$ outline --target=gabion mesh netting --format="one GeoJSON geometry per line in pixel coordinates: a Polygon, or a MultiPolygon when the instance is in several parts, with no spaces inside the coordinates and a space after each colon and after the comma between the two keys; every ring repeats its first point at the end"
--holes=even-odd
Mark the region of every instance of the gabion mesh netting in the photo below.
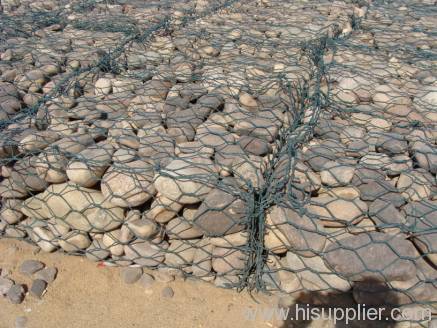
{"type": "Polygon", "coordinates": [[[1,180],[0,236],[27,239],[48,253],[57,250],[120,266],[137,265],[213,282],[220,287],[300,294],[315,293],[324,297],[349,292],[357,303],[437,310],[437,214],[436,191],[437,151],[436,7],[433,1],[287,1],[281,0],[241,1],[37,1],[1,0],[0,27],[0,150],[1,180]]]}

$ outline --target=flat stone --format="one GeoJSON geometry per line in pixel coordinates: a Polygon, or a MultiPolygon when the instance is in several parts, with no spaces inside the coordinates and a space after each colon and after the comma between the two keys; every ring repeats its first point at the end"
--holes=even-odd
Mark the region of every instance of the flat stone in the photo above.
{"type": "Polygon", "coordinates": [[[115,151],[112,157],[112,159],[114,162],[125,163],[131,162],[135,160],[136,158],[136,151],[132,149],[131,149],[122,148],[115,151]]]}
{"type": "Polygon", "coordinates": [[[367,213],[367,204],[359,199],[358,198],[352,199],[344,199],[333,197],[326,195],[322,195],[322,196],[311,198],[311,201],[307,207],[308,213],[317,217],[317,219],[322,221],[325,227],[340,227],[358,223],[367,213]]]}
{"type": "Polygon", "coordinates": [[[336,158],[335,154],[330,148],[317,145],[318,146],[313,146],[308,149],[304,154],[304,158],[308,164],[313,170],[317,172],[321,171],[326,163],[330,161],[334,161],[336,158]]]}
{"type": "Polygon", "coordinates": [[[365,156],[368,152],[369,150],[369,146],[365,141],[361,140],[355,140],[347,145],[347,148],[345,152],[346,155],[351,157],[358,158],[365,156]]]}
{"type": "Polygon", "coordinates": [[[248,258],[247,254],[243,253],[242,251],[237,249],[216,247],[213,250],[212,268],[218,273],[223,274],[240,274],[245,267],[248,258]]]}
{"type": "Polygon", "coordinates": [[[378,152],[385,153],[389,155],[401,154],[407,151],[408,147],[408,143],[402,135],[395,133],[384,133],[379,136],[376,142],[376,148],[378,152]]]}
{"type": "Polygon", "coordinates": [[[170,287],[166,287],[162,289],[161,293],[162,297],[167,298],[173,298],[174,294],[174,292],[172,288],[170,287]]]}
{"type": "Polygon", "coordinates": [[[169,237],[173,239],[191,239],[201,237],[204,233],[203,231],[194,225],[192,221],[180,216],[178,216],[167,223],[166,228],[166,232],[169,237]]]}
{"type": "Polygon", "coordinates": [[[72,160],[70,161],[66,170],[66,174],[70,180],[84,187],[91,187],[100,181],[104,172],[110,164],[114,150],[111,146],[106,144],[107,145],[94,145],[76,154],[72,160]]]}
{"type": "Polygon", "coordinates": [[[95,83],[95,95],[107,95],[111,92],[112,88],[112,86],[111,79],[105,78],[99,78],[95,83]]]}
{"type": "Polygon", "coordinates": [[[179,211],[183,208],[183,205],[173,200],[167,198],[161,195],[155,198],[150,207],[149,211],[145,212],[146,217],[159,223],[166,223],[176,216],[179,211]]]}
{"type": "Polygon", "coordinates": [[[125,255],[127,259],[132,261],[138,264],[149,267],[153,267],[157,266],[163,262],[165,258],[165,251],[168,247],[167,243],[163,242],[159,244],[155,244],[148,241],[141,241],[139,240],[124,246],[125,255]]]}
{"type": "Polygon", "coordinates": [[[39,226],[35,226],[31,231],[29,235],[32,240],[45,252],[49,253],[55,250],[58,246],[58,244],[56,238],[57,238],[51,230],[39,226]]]}
{"type": "Polygon", "coordinates": [[[413,153],[413,157],[417,162],[420,167],[427,170],[435,175],[437,172],[437,151],[436,146],[426,142],[421,141],[417,141],[410,144],[411,153],[413,153]]]}
{"type": "Polygon", "coordinates": [[[9,224],[15,224],[22,220],[23,219],[23,215],[19,209],[21,205],[21,200],[15,199],[5,199],[2,201],[2,205],[0,211],[0,217],[1,219],[9,224]]]}
{"type": "Polygon", "coordinates": [[[193,275],[197,277],[203,277],[207,276],[211,274],[212,264],[212,259],[213,245],[209,243],[209,239],[203,239],[200,243],[199,247],[195,251],[192,268],[193,275]]]}
{"type": "Polygon", "coordinates": [[[82,232],[75,230],[69,232],[61,237],[59,241],[59,245],[64,251],[69,252],[74,252],[82,250],[87,248],[91,243],[91,241],[87,233],[82,232]]]}
{"type": "Polygon", "coordinates": [[[244,136],[244,135],[249,136],[256,137],[270,142],[274,141],[277,137],[279,133],[279,129],[277,125],[273,121],[269,119],[259,117],[255,117],[248,120],[242,120],[237,122],[234,127],[234,131],[239,135],[244,136]]]}
{"type": "Polygon", "coordinates": [[[32,283],[30,290],[30,293],[34,296],[38,298],[41,298],[46,290],[47,286],[47,282],[43,280],[39,279],[35,279],[32,283]]]}
{"type": "Polygon", "coordinates": [[[437,235],[434,231],[437,224],[437,201],[425,200],[408,203],[404,208],[407,218],[408,225],[414,233],[413,238],[414,243],[421,253],[425,255],[428,260],[435,265],[437,265],[437,235]]]}
{"type": "Polygon", "coordinates": [[[85,256],[91,261],[97,262],[98,261],[102,261],[106,259],[111,254],[109,250],[107,249],[103,243],[102,239],[98,239],[93,239],[93,240],[90,246],[86,249],[85,256]]]}
{"type": "Polygon", "coordinates": [[[357,126],[347,126],[341,131],[340,136],[342,143],[347,144],[354,141],[358,140],[363,139],[364,136],[366,132],[365,129],[357,126]]]}
{"type": "Polygon", "coordinates": [[[247,231],[241,231],[236,233],[235,233],[223,236],[224,237],[213,237],[209,239],[211,244],[215,246],[232,248],[245,245],[248,242],[249,234],[247,231]]]}
{"type": "Polygon", "coordinates": [[[370,182],[359,185],[358,188],[360,191],[360,199],[367,201],[373,201],[377,199],[385,200],[391,202],[395,207],[399,207],[405,204],[405,200],[396,188],[387,181],[381,180],[370,181],[370,182]]]}
{"type": "Polygon", "coordinates": [[[413,170],[409,172],[405,172],[401,173],[397,182],[397,188],[401,191],[404,198],[409,201],[419,201],[423,199],[428,199],[431,195],[432,190],[432,186],[435,185],[435,178],[429,173],[425,171],[424,172],[418,171],[420,170],[413,170]]]}
{"type": "Polygon", "coordinates": [[[285,237],[284,244],[286,244],[287,250],[293,251],[304,256],[313,256],[323,250],[326,242],[325,231],[323,226],[317,224],[317,221],[311,219],[305,215],[301,215],[291,208],[277,206],[273,206],[267,211],[267,215],[269,222],[272,222],[272,227],[279,229],[283,236],[285,237]]]}
{"type": "Polygon", "coordinates": [[[223,169],[227,168],[225,169],[231,170],[232,167],[234,162],[241,158],[245,156],[245,153],[241,146],[237,144],[229,144],[227,145],[222,146],[224,147],[219,147],[216,149],[215,156],[215,162],[223,169]]]}
{"type": "Polygon", "coordinates": [[[171,162],[155,176],[154,183],[158,192],[167,198],[182,204],[192,204],[203,200],[212,189],[210,186],[215,184],[218,176],[214,171],[211,160],[204,158],[190,158],[188,159],[176,159],[171,162]]]}
{"type": "Polygon", "coordinates": [[[205,235],[216,237],[234,233],[243,230],[245,224],[244,219],[246,216],[246,205],[244,201],[235,197],[232,194],[219,189],[215,189],[210,192],[200,206],[193,220],[195,226],[205,233],[205,235]]]}
{"type": "Polygon", "coordinates": [[[192,264],[197,246],[199,240],[172,240],[170,245],[167,251],[169,251],[165,255],[165,264],[172,268],[176,267],[178,268],[188,266],[192,264]]]}
{"type": "Polygon", "coordinates": [[[391,202],[380,199],[377,199],[371,203],[369,207],[369,214],[370,218],[374,221],[376,225],[382,229],[386,226],[388,227],[392,226],[396,227],[400,227],[406,223],[406,218],[391,202]]]}
{"type": "Polygon", "coordinates": [[[102,193],[106,199],[117,206],[126,207],[132,207],[140,205],[146,202],[156,194],[156,190],[153,183],[154,171],[152,165],[144,161],[138,160],[132,162],[114,165],[109,168],[102,178],[101,185],[102,193]]]}
{"type": "Polygon", "coordinates": [[[53,282],[56,278],[58,272],[57,268],[53,267],[47,267],[49,268],[45,268],[35,273],[34,276],[37,279],[43,280],[49,284],[53,282]]]}
{"type": "Polygon", "coordinates": [[[320,256],[308,257],[303,257],[291,252],[287,252],[286,259],[287,265],[286,269],[288,269],[295,273],[299,279],[300,283],[299,289],[307,291],[316,291],[326,293],[330,291],[333,292],[346,292],[351,289],[351,284],[346,280],[342,278],[336,273],[332,272],[325,264],[323,260],[320,256]]]}
{"type": "Polygon", "coordinates": [[[348,185],[351,181],[353,177],[355,172],[355,168],[351,166],[341,164],[333,161],[329,161],[323,165],[323,169],[320,173],[322,183],[329,186],[333,187],[344,186],[348,185]]]}
{"type": "Polygon", "coordinates": [[[367,183],[372,182],[376,180],[385,180],[386,176],[385,173],[376,169],[371,169],[363,167],[358,167],[355,171],[354,178],[353,176],[352,183],[354,186],[358,186],[364,183],[367,183]]]}
{"type": "Polygon", "coordinates": [[[378,153],[370,152],[364,156],[360,159],[359,164],[364,167],[371,169],[380,169],[385,170],[386,166],[388,166],[391,162],[390,157],[387,155],[383,153],[378,153]]]}
{"type": "Polygon", "coordinates": [[[124,212],[122,208],[115,205],[107,200],[100,191],[80,186],[71,182],[50,185],[44,192],[29,198],[24,201],[21,209],[24,214],[30,217],[44,220],[47,219],[56,219],[71,227],[71,228],[87,232],[109,231],[117,228],[122,225],[124,218],[124,212]]]}
{"type": "Polygon", "coordinates": [[[234,143],[235,139],[233,135],[222,126],[214,123],[207,123],[205,122],[197,127],[196,132],[195,141],[201,143],[204,147],[215,148],[219,148],[234,143]]]}
{"type": "Polygon", "coordinates": [[[245,152],[259,156],[263,156],[271,152],[271,148],[270,144],[263,140],[258,138],[247,136],[242,136],[238,141],[241,147],[245,152]]]}
{"type": "Polygon", "coordinates": [[[249,94],[245,92],[241,92],[239,96],[239,100],[240,104],[249,110],[254,111],[255,111],[258,109],[258,105],[256,100],[249,94]]]}
{"type": "MultiPolygon", "coordinates": [[[[413,242],[423,255],[435,266],[437,265],[437,233],[427,232],[423,232],[422,234],[418,234],[413,238],[413,242]]],[[[435,224],[433,227],[428,227],[429,230],[435,228],[435,224]]]]}
{"type": "Polygon", "coordinates": [[[157,234],[159,230],[159,226],[153,221],[149,219],[143,217],[142,219],[136,220],[132,220],[127,222],[127,226],[131,231],[134,235],[140,238],[149,238],[157,234]]]}
{"type": "Polygon", "coordinates": [[[125,267],[120,269],[120,273],[123,280],[126,284],[131,284],[135,283],[142,277],[143,273],[143,272],[142,268],[138,267],[125,267]]]}
{"type": "Polygon", "coordinates": [[[364,281],[368,280],[381,281],[403,281],[411,279],[416,275],[416,269],[413,260],[417,257],[415,249],[411,242],[407,240],[400,235],[393,235],[376,232],[369,232],[351,236],[337,240],[327,247],[325,251],[324,260],[330,269],[353,281],[364,281]]]}
{"type": "Polygon", "coordinates": [[[41,262],[36,260],[26,260],[20,265],[19,269],[20,273],[30,276],[37,272],[38,271],[43,269],[45,265],[41,262]]]}
{"type": "Polygon", "coordinates": [[[20,304],[23,302],[25,295],[25,290],[22,284],[14,284],[9,290],[7,294],[7,297],[11,303],[16,304],[20,304]]]}
{"type": "Polygon", "coordinates": [[[232,167],[232,172],[235,178],[238,183],[243,189],[257,188],[262,188],[265,182],[263,174],[261,169],[262,167],[262,158],[257,156],[252,155],[247,158],[239,158],[234,161],[232,167]]]}
{"type": "Polygon", "coordinates": [[[14,281],[5,277],[0,277],[0,295],[5,295],[9,292],[10,288],[14,285],[14,281]]]}
{"type": "Polygon", "coordinates": [[[436,209],[437,205],[437,200],[420,200],[422,201],[410,202],[404,206],[403,210],[407,216],[408,224],[413,226],[422,221],[427,222],[433,222],[437,221],[437,213],[436,209]]]}
{"type": "Polygon", "coordinates": [[[37,131],[30,134],[22,139],[19,144],[20,149],[24,152],[32,152],[41,150],[59,139],[59,134],[55,132],[51,131],[37,131]]]}

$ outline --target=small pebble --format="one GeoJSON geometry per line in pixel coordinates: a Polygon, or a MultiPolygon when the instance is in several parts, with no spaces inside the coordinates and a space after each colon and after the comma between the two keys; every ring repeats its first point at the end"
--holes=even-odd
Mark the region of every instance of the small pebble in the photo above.
{"type": "Polygon", "coordinates": [[[0,277],[0,295],[5,295],[9,292],[10,288],[14,285],[14,282],[10,279],[2,277],[0,277]]]}
{"type": "Polygon", "coordinates": [[[41,299],[46,290],[47,286],[47,282],[43,280],[39,279],[37,279],[32,282],[31,290],[30,288],[30,293],[34,296],[41,299]]]}
{"type": "Polygon", "coordinates": [[[20,273],[30,276],[36,272],[44,268],[44,264],[42,262],[35,260],[25,260],[21,265],[19,269],[20,273]]]}
{"type": "Polygon", "coordinates": [[[25,290],[22,284],[14,284],[9,290],[7,294],[7,298],[9,299],[11,303],[15,304],[19,304],[23,302],[25,294],[25,290]]]}
{"type": "Polygon", "coordinates": [[[49,268],[45,268],[35,273],[34,277],[36,278],[34,279],[40,279],[48,283],[49,284],[51,283],[56,279],[58,271],[57,268],[53,267],[47,267],[49,268]]]}
{"type": "Polygon", "coordinates": [[[15,328],[22,328],[26,327],[28,319],[26,317],[22,316],[18,316],[15,320],[15,328]]]}
{"type": "Polygon", "coordinates": [[[155,281],[153,276],[147,273],[144,273],[139,280],[138,283],[142,285],[143,287],[148,289],[151,288],[155,281]]]}
{"type": "Polygon", "coordinates": [[[141,277],[143,272],[142,273],[142,268],[136,267],[125,267],[121,269],[121,276],[123,280],[126,284],[132,284],[138,281],[141,277]]]}
{"type": "Polygon", "coordinates": [[[172,298],[174,296],[174,292],[172,288],[170,287],[166,287],[162,289],[161,295],[165,298],[172,298]]]}

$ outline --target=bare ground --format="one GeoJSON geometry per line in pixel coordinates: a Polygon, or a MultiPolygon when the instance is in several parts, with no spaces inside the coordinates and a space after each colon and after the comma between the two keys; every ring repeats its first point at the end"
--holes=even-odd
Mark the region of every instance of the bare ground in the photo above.
{"type": "MultiPolygon", "coordinates": [[[[234,291],[221,289],[203,282],[185,281],[179,280],[166,284],[157,282],[148,291],[138,284],[128,285],[122,282],[117,267],[102,267],[84,258],[57,253],[48,254],[42,252],[36,253],[34,247],[24,242],[4,239],[0,241],[0,268],[11,271],[13,280],[30,286],[31,279],[18,273],[18,267],[25,259],[37,259],[49,266],[55,266],[59,270],[57,278],[48,288],[47,292],[40,301],[31,295],[27,295],[23,303],[19,305],[11,304],[7,299],[0,296],[0,328],[15,327],[15,319],[19,316],[26,316],[28,328],[42,328],[59,327],[64,328],[85,327],[89,328],[100,327],[110,328],[115,327],[209,327],[231,328],[246,327],[276,327],[274,323],[263,321],[246,321],[244,314],[245,308],[258,306],[247,292],[238,293],[234,291]],[[161,290],[167,285],[172,287],[175,293],[173,298],[169,299],[161,297],[161,290]]],[[[260,305],[276,304],[275,298],[263,295],[254,295],[260,305]]]]}

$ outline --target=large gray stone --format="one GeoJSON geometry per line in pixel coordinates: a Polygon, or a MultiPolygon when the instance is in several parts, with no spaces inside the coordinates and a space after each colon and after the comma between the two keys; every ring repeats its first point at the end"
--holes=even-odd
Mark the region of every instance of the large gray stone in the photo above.
{"type": "Polygon", "coordinates": [[[193,221],[196,226],[208,236],[220,236],[237,232],[243,230],[245,224],[244,219],[246,216],[246,205],[244,201],[236,197],[230,193],[219,189],[215,189],[210,192],[200,206],[193,221]]]}
{"type": "Polygon", "coordinates": [[[44,268],[44,264],[42,262],[35,260],[26,260],[20,265],[19,269],[20,273],[30,276],[36,272],[43,269],[44,268]]]}
{"type": "Polygon", "coordinates": [[[376,232],[369,232],[351,236],[337,240],[328,246],[325,251],[324,260],[331,269],[344,277],[353,281],[364,281],[368,280],[383,281],[402,281],[411,279],[415,276],[416,272],[414,261],[417,257],[413,244],[400,235],[393,235],[376,232]]]}
{"type": "Polygon", "coordinates": [[[326,241],[326,234],[324,228],[315,221],[305,215],[301,215],[291,208],[276,206],[272,206],[267,212],[267,216],[273,227],[277,229],[283,234],[285,247],[289,250],[304,256],[313,256],[320,253],[324,248],[326,241]]]}

